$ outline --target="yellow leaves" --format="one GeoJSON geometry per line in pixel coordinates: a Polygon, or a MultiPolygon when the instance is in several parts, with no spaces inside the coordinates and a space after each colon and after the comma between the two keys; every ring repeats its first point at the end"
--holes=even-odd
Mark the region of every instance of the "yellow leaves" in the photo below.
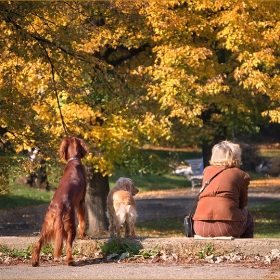
{"type": "Polygon", "coordinates": [[[234,78],[238,81],[240,81],[239,84],[244,86],[245,89],[249,88],[254,89],[259,92],[267,93],[268,89],[272,88],[273,81],[271,78],[266,72],[274,68],[277,62],[277,59],[274,54],[271,48],[266,48],[268,49],[263,49],[258,52],[251,53],[247,52],[242,53],[238,56],[238,60],[242,63],[240,67],[236,68],[234,74],[234,78]],[[262,71],[258,68],[262,68],[265,67],[266,71],[262,71]]]}
{"type": "Polygon", "coordinates": [[[86,163],[88,163],[92,164],[94,169],[99,170],[103,175],[103,176],[107,175],[109,176],[113,175],[110,173],[113,169],[114,171],[114,166],[111,161],[108,161],[103,155],[96,153],[94,153],[90,152],[83,161],[86,163]]]}
{"type": "Polygon", "coordinates": [[[244,2],[240,2],[235,5],[235,9],[232,5],[231,9],[225,10],[220,16],[221,23],[225,26],[218,34],[218,38],[226,40],[224,44],[226,48],[232,50],[233,52],[237,52],[241,51],[249,46],[253,46],[253,49],[266,48],[273,45],[279,38],[279,28],[277,25],[277,17],[273,10],[276,9],[278,4],[267,5],[267,2],[260,2],[256,1],[244,2]],[[244,5],[241,3],[247,3],[244,5]]]}
{"type": "Polygon", "coordinates": [[[105,29],[107,30],[102,29],[98,29],[96,30],[95,31],[95,36],[91,36],[90,38],[85,38],[82,42],[81,44],[74,42],[73,46],[77,48],[77,50],[82,50],[88,53],[93,53],[96,51],[101,51],[104,46],[106,46],[106,44],[110,43],[113,38],[113,36],[111,30],[105,29]]]}
{"type": "Polygon", "coordinates": [[[271,120],[271,122],[279,123],[280,125],[280,107],[279,107],[274,110],[269,110],[262,112],[262,116],[269,116],[271,120]]]}
{"type": "MultiPolygon", "coordinates": [[[[50,149],[56,146],[63,133],[62,119],[73,134],[81,135],[90,143],[92,150],[88,158],[102,173],[113,169],[113,162],[121,163],[123,154],[129,154],[129,148],[149,142],[158,143],[162,140],[173,140],[172,130],[174,123],[190,130],[196,125],[198,130],[204,125],[201,116],[203,112],[208,110],[209,104],[214,103],[222,113],[212,114],[211,119],[218,125],[233,111],[230,106],[236,108],[245,122],[259,108],[248,108],[253,96],[259,97],[262,93],[268,99],[267,109],[273,109],[270,100],[278,100],[279,78],[279,44],[280,25],[276,14],[277,8],[247,1],[174,1],[160,0],[147,2],[140,1],[82,2],[27,3],[17,6],[11,2],[11,8],[18,8],[17,13],[23,13],[22,17],[14,18],[15,22],[22,25],[19,31],[1,17],[0,28],[3,39],[0,70],[1,101],[10,106],[1,116],[1,124],[17,131],[24,138],[37,138],[41,132],[54,141],[41,141],[41,143],[49,142],[50,149]],[[239,96],[245,105],[236,106],[239,96]],[[59,97],[58,105],[55,92],[59,97]]],[[[272,110],[267,113],[273,120],[277,120],[278,115],[272,110]]]]}
{"type": "Polygon", "coordinates": [[[111,123],[110,127],[106,128],[107,133],[108,137],[109,135],[114,137],[114,141],[135,141],[131,138],[133,138],[134,131],[131,128],[131,124],[130,122],[131,120],[125,118],[125,116],[112,115],[110,119],[110,123],[111,123]]]}
{"type": "Polygon", "coordinates": [[[7,132],[2,140],[4,142],[8,142],[12,141],[14,144],[13,148],[16,153],[19,153],[29,148],[31,144],[35,142],[34,141],[30,141],[26,142],[21,141],[22,136],[23,137],[27,137],[27,139],[29,138],[31,134],[29,133],[31,132],[29,127],[27,127],[25,133],[24,131],[23,135],[16,132],[13,133],[7,132]]]}
{"type": "Polygon", "coordinates": [[[251,52],[245,51],[243,52],[238,55],[237,60],[242,63],[242,67],[245,68],[252,68],[257,67],[263,63],[265,63],[266,67],[274,67],[276,62],[277,62],[277,59],[274,54],[272,49],[270,48],[264,48],[257,52],[249,53],[251,52]]]}
{"type": "Polygon", "coordinates": [[[137,128],[141,134],[145,135],[149,141],[150,142],[154,144],[158,143],[158,141],[164,137],[166,139],[170,137],[170,133],[171,123],[168,118],[167,116],[157,116],[149,112],[147,112],[143,117],[143,119],[138,123],[137,128]]]}
{"type": "Polygon", "coordinates": [[[89,106],[80,104],[72,103],[72,102],[62,106],[62,112],[66,119],[67,120],[71,123],[72,122],[76,120],[74,119],[89,119],[93,116],[93,112],[89,106]]]}
{"type": "Polygon", "coordinates": [[[229,86],[224,84],[225,79],[226,81],[227,76],[222,74],[219,74],[219,75],[209,78],[206,83],[205,86],[201,87],[198,88],[196,92],[197,95],[202,97],[203,95],[206,96],[210,97],[224,93],[230,90],[230,88],[229,86]]]}

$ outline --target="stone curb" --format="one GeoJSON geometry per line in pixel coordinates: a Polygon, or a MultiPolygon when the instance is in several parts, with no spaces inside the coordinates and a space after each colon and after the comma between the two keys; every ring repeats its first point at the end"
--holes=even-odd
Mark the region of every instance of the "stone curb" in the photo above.
{"type": "MultiPolygon", "coordinates": [[[[154,238],[144,237],[134,240],[132,239],[128,239],[130,243],[138,244],[140,248],[147,250],[153,250],[157,246],[157,250],[162,250],[168,253],[173,253],[178,255],[197,256],[199,251],[204,249],[211,243],[214,252],[221,254],[227,254],[232,253],[236,254],[255,255],[264,256],[270,254],[272,249],[280,249],[280,239],[276,238],[246,239],[220,240],[222,239],[200,239],[175,237],[173,238],[154,238]]],[[[0,245],[9,249],[25,249],[37,243],[38,237],[0,237],[0,245]]],[[[80,250],[82,254],[92,254],[99,249],[98,242],[105,243],[109,241],[109,239],[85,239],[87,240],[76,239],[74,243],[80,250]]]]}

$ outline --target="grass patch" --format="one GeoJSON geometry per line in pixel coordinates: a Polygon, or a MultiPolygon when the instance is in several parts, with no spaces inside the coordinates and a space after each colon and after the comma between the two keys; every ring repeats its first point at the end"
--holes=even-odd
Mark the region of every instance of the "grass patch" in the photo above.
{"type": "Polygon", "coordinates": [[[140,249],[143,247],[139,244],[137,244],[133,241],[131,242],[128,240],[113,238],[107,242],[103,243],[99,242],[97,242],[102,251],[103,255],[108,256],[109,259],[117,259],[117,260],[126,258],[131,259],[142,257],[145,259],[155,256],[158,254],[158,249],[159,245],[156,245],[154,249],[150,250],[140,249]]]}
{"type": "Polygon", "coordinates": [[[140,222],[136,222],[135,227],[136,234],[140,236],[159,237],[184,237],[185,235],[183,222],[184,220],[184,215],[179,217],[167,218],[158,220],[144,221],[140,222]]]}
{"type": "Polygon", "coordinates": [[[102,253],[107,255],[112,254],[116,254],[120,255],[123,253],[127,252],[131,254],[139,254],[140,249],[140,245],[139,244],[131,243],[123,239],[112,238],[112,239],[105,243],[98,242],[99,247],[100,246],[102,253]]]}
{"type": "MultiPolygon", "coordinates": [[[[31,187],[14,182],[10,184],[10,193],[7,195],[0,195],[0,210],[35,205],[48,204],[51,200],[54,193],[54,190],[49,191],[36,189],[31,187]]],[[[141,175],[127,176],[134,181],[135,186],[142,192],[154,190],[179,189],[191,188],[191,182],[183,177],[170,175],[168,174],[162,176],[149,174],[148,175],[139,176],[141,175]]],[[[119,173],[116,175],[109,178],[110,189],[111,187],[112,189],[119,177],[125,177],[126,175],[119,173]]]]}
{"type": "MultiPolygon", "coordinates": [[[[34,205],[47,204],[51,201],[54,191],[46,192],[44,189],[40,190],[18,183],[15,179],[25,175],[24,170],[28,173],[32,168],[31,163],[27,162],[28,166],[22,167],[17,164],[11,167],[11,174],[14,181],[10,180],[9,194],[5,195],[0,195],[0,210],[9,209],[34,205]]],[[[133,175],[118,171],[115,175],[109,178],[110,189],[114,186],[119,177],[130,177],[134,182],[136,187],[141,191],[139,192],[172,189],[181,189],[191,187],[191,182],[184,177],[174,176],[170,174],[158,175],[149,174],[137,175],[133,175]]],[[[163,159],[172,162],[180,162],[187,158],[194,158],[201,157],[201,151],[181,151],[155,150],[153,152],[163,159]]],[[[52,190],[56,188],[59,180],[63,172],[64,165],[54,164],[55,166],[47,165],[48,180],[52,188],[52,190]]]]}
{"type": "Polygon", "coordinates": [[[18,184],[14,182],[10,187],[10,194],[6,195],[0,195],[0,210],[28,206],[45,204],[50,202],[52,197],[54,193],[54,191],[39,190],[23,185],[18,184]]]}
{"type": "Polygon", "coordinates": [[[27,249],[11,249],[13,250],[7,249],[7,248],[0,245],[0,253],[2,256],[6,256],[14,258],[14,257],[18,257],[26,259],[31,258],[32,253],[32,249],[30,245],[27,249]]]}
{"type": "MultiPolygon", "coordinates": [[[[183,189],[189,187],[191,187],[191,182],[187,179],[181,176],[176,176],[168,174],[162,175],[162,176],[150,174],[146,174],[148,175],[133,175],[127,176],[133,180],[134,184],[140,191],[140,192],[151,191],[159,190],[176,189],[183,189]]],[[[110,189],[113,188],[116,182],[119,178],[120,177],[126,177],[126,175],[118,172],[117,174],[111,177],[110,177],[109,181],[110,185],[110,189]]]]}
{"type": "MultiPolygon", "coordinates": [[[[254,238],[280,238],[280,220],[278,210],[280,206],[280,202],[275,202],[269,204],[251,207],[249,209],[254,217],[255,225],[255,231],[254,238]]],[[[135,224],[136,233],[141,236],[158,237],[184,237],[185,235],[183,222],[184,220],[184,216],[179,216],[181,217],[168,218],[157,220],[138,222],[135,224]]]]}
{"type": "Polygon", "coordinates": [[[251,207],[248,208],[251,212],[254,218],[255,224],[255,233],[254,237],[257,238],[280,238],[280,223],[279,212],[280,202],[274,202],[269,204],[251,207]]]}
{"type": "MultiPolygon", "coordinates": [[[[20,207],[36,205],[47,204],[51,201],[54,192],[53,190],[49,191],[36,189],[25,185],[19,184],[16,182],[12,182],[10,185],[10,194],[6,195],[0,195],[0,210],[9,209],[20,207]]],[[[141,176],[139,175],[128,176],[133,180],[136,187],[142,192],[154,190],[179,189],[191,188],[191,182],[185,178],[180,176],[175,176],[167,174],[162,176],[149,174],[141,176]]],[[[119,173],[109,178],[110,189],[111,187],[112,189],[119,177],[125,177],[126,175],[119,173]]]]}
{"type": "MultiPolygon", "coordinates": [[[[5,256],[13,258],[30,259],[32,259],[31,258],[33,251],[33,246],[31,245],[29,246],[25,249],[9,249],[5,247],[0,245],[0,254],[2,257],[5,256]]],[[[43,247],[40,253],[42,255],[47,255],[52,257],[53,259],[54,255],[54,246],[51,244],[47,244],[47,245],[43,247]]],[[[72,256],[73,255],[77,255],[80,253],[78,249],[73,246],[72,256]]],[[[66,249],[67,248],[63,247],[62,253],[62,257],[66,255],[66,249]]]]}
{"type": "Polygon", "coordinates": [[[169,162],[178,162],[176,163],[184,162],[184,160],[189,159],[198,158],[202,158],[202,151],[199,149],[192,149],[194,150],[189,149],[181,150],[175,149],[173,150],[161,148],[159,149],[154,148],[152,149],[147,149],[145,150],[155,154],[161,158],[164,159],[168,159],[169,162]]]}

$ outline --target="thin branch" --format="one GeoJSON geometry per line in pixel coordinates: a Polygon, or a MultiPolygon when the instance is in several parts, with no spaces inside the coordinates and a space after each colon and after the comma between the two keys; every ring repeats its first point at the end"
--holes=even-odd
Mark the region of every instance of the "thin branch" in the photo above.
{"type": "Polygon", "coordinates": [[[56,86],[55,75],[54,71],[54,67],[52,63],[51,62],[50,60],[52,71],[52,78],[54,86],[54,89],[56,97],[58,108],[59,108],[60,116],[62,123],[64,131],[66,136],[68,136],[69,132],[68,134],[68,129],[64,120],[64,118],[62,113],[61,106],[59,101],[58,92],[56,86]]]}
{"type": "Polygon", "coordinates": [[[46,49],[44,45],[39,42],[41,45],[43,49],[46,54],[47,59],[49,62],[51,66],[52,79],[54,87],[54,90],[56,97],[58,107],[64,131],[66,136],[68,136],[69,132],[69,131],[66,124],[64,120],[64,117],[62,112],[61,107],[59,100],[57,86],[56,88],[55,73],[54,66],[49,55],[47,50],[46,49]]]}

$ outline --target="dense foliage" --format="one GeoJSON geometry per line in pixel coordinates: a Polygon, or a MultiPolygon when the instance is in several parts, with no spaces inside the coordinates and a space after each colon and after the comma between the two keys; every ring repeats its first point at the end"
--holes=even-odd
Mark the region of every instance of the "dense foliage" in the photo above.
{"type": "Polygon", "coordinates": [[[39,146],[49,158],[56,151],[65,134],[83,137],[90,144],[91,152],[87,160],[93,164],[95,169],[105,174],[110,174],[118,164],[134,171],[162,171],[168,166],[163,163],[157,166],[157,157],[146,157],[141,148],[146,144],[175,146],[213,144],[217,139],[234,137],[234,132],[247,133],[258,130],[260,125],[270,122],[279,122],[280,107],[279,102],[279,42],[280,28],[279,13],[280,3],[276,1],[241,1],[235,0],[187,1],[143,1],[136,1],[42,2],[0,2],[1,55],[0,60],[0,137],[3,147],[10,146],[18,153],[30,146],[39,146]]]}

